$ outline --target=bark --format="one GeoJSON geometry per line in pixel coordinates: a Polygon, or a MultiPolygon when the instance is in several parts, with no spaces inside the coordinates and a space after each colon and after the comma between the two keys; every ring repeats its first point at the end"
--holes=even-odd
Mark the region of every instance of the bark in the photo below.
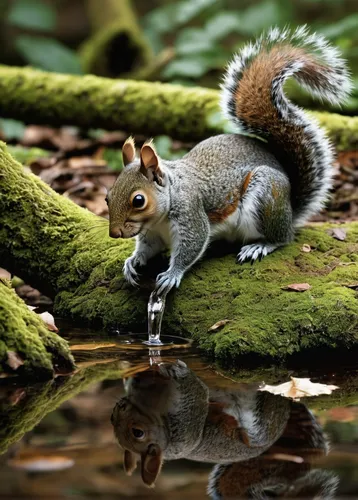
{"type": "Polygon", "coordinates": [[[40,317],[34,312],[28,309],[26,305],[16,294],[9,283],[0,279],[0,371],[9,372],[16,370],[17,375],[34,376],[38,378],[53,378],[54,368],[70,371],[74,369],[74,361],[70,353],[67,343],[58,335],[50,331],[40,317]],[[9,353],[15,353],[16,359],[20,360],[19,367],[13,366],[9,360],[9,353]]]}
{"type": "Polygon", "coordinates": [[[82,46],[80,52],[84,72],[102,76],[115,77],[122,75],[135,73],[147,66],[153,56],[152,52],[142,32],[135,15],[130,0],[100,0],[87,0],[87,12],[94,34],[82,46]]]}
{"type": "MultiPolygon", "coordinates": [[[[26,122],[59,126],[66,124],[76,125],[85,128],[101,128],[111,130],[125,130],[129,133],[143,134],[148,137],[165,134],[177,139],[194,142],[228,130],[228,125],[220,116],[218,102],[219,92],[202,88],[186,88],[176,85],[126,80],[112,80],[88,75],[83,77],[42,72],[35,69],[0,66],[0,107],[2,116],[22,120],[26,122]]],[[[339,151],[357,148],[358,138],[358,118],[326,113],[311,112],[325,128],[339,151]]]]}
{"type": "MultiPolygon", "coordinates": [[[[236,265],[234,252],[221,256],[210,254],[186,275],[179,290],[174,292],[168,299],[162,332],[192,337],[205,352],[225,364],[234,364],[242,355],[283,359],[291,354],[316,348],[351,347],[357,344],[358,328],[358,306],[357,293],[353,286],[358,284],[358,221],[338,226],[347,232],[346,240],[340,241],[328,234],[329,224],[310,226],[300,232],[295,242],[267,257],[261,263],[236,265]],[[290,292],[281,288],[291,283],[310,283],[311,289],[301,293],[290,292]],[[230,320],[220,329],[208,332],[209,328],[220,320],[230,320]],[[311,245],[313,251],[306,253],[301,250],[304,243],[311,245]]],[[[0,258],[2,266],[54,298],[56,313],[74,320],[107,327],[115,326],[130,331],[145,331],[148,289],[136,290],[125,284],[122,275],[123,261],[132,251],[134,244],[132,240],[113,240],[108,237],[108,223],[55,193],[37,177],[24,171],[21,165],[14,161],[2,145],[0,155],[0,258]]]]}

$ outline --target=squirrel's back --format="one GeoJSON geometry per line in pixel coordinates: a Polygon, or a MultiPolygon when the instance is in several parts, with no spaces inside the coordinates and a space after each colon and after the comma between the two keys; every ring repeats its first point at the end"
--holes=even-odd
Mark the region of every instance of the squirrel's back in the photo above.
{"type": "Polygon", "coordinates": [[[321,35],[309,34],[304,26],[292,32],[275,28],[263,35],[253,44],[246,45],[234,58],[227,69],[222,87],[222,107],[226,116],[230,118],[242,131],[265,139],[269,148],[280,162],[289,177],[291,184],[291,200],[295,226],[301,225],[311,215],[318,211],[326,200],[331,184],[333,155],[331,145],[324,133],[313,118],[307,116],[303,110],[289,101],[283,91],[283,85],[288,77],[292,76],[315,96],[339,105],[350,93],[351,84],[348,71],[337,50],[329,45],[321,35]]]}

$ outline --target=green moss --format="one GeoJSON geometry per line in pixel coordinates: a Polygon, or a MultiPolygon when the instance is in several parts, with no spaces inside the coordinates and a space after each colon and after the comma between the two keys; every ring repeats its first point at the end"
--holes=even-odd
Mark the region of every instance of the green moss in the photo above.
{"type": "Polygon", "coordinates": [[[47,151],[40,148],[28,148],[17,145],[18,146],[13,146],[9,145],[8,148],[9,153],[18,161],[23,164],[27,165],[40,158],[49,157],[51,153],[47,151]]]}
{"type": "MultiPolygon", "coordinates": [[[[159,135],[168,135],[174,138],[194,142],[226,130],[228,124],[218,118],[219,108],[219,95],[217,91],[203,88],[189,88],[175,85],[126,80],[112,80],[88,75],[83,77],[42,72],[35,69],[0,66],[0,104],[2,116],[19,119],[25,121],[55,125],[70,124],[92,129],[95,123],[96,128],[125,130],[129,133],[139,133],[149,137],[159,135]]],[[[339,150],[356,147],[358,134],[358,118],[322,113],[313,113],[327,130],[339,150]]]]}
{"type": "Polygon", "coordinates": [[[18,297],[13,289],[11,289],[11,284],[0,280],[0,371],[10,371],[10,367],[7,365],[8,355],[8,351],[14,351],[23,359],[24,363],[19,370],[23,375],[34,375],[40,378],[51,378],[53,375],[54,364],[64,366],[68,369],[74,369],[74,362],[69,350],[67,343],[55,333],[49,331],[41,318],[27,307],[25,303],[18,297]]]}

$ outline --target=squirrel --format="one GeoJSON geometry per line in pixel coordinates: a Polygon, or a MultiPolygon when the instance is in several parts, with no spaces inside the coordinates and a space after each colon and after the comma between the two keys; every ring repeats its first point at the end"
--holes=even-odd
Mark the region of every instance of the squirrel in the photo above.
{"type": "Polygon", "coordinates": [[[230,464],[216,464],[210,473],[207,491],[209,496],[214,500],[231,500],[241,498],[250,498],[260,500],[272,498],[312,498],[333,499],[338,486],[338,477],[330,471],[322,468],[316,468],[320,458],[328,454],[329,450],[329,445],[321,427],[310,410],[303,403],[292,401],[290,415],[283,433],[271,447],[259,456],[247,460],[234,462],[230,464]]]}
{"type": "Polygon", "coordinates": [[[257,391],[257,385],[241,388],[230,392],[220,389],[211,390],[179,359],[176,363],[161,363],[145,372],[141,372],[125,382],[126,395],[118,401],[113,411],[111,420],[117,440],[124,450],[124,468],[127,474],[131,474],[137,466],[137,459],[141,458],[141,474],[143,482],[148,486],[153,486],[160,472],[164,459],[170,460],[184,458],[197,461],[226,464],[239,460],[246,460],[256,457],[269,448],[282,434],[289,418],[290,410],[290,402],[285,398],[265,392],[257,391]]]}
{"type": "Polygon", "coordinates": [[[186,271],[201,258],[212,240],[223,239],[243,245],[237,256],[237,263],[260,260],[276,249],[292,241],[296,230],[323,207],[332,184],[333,149],[326,135],[313,118],[287,99],[283,91],[284,82],[292,76],[315,96],[336,104],[341,104],[350,93],[351,83],[349,72],[337,49],[331,46],[321,35],[311,34],[304,25],[293,31],[274,28],[240,50],[229,65],[224,77],[221,94],[221,106],[224,114],[238,129],[238,134],[223,134],[211,137],[199,143],[181,159],[173,161],[164,160],[159,157],[152,142],[144,143],[137,159],[134,141],[131,137],[123,144],[122,153],[124,167],[107,196],[109,211],[109,235],[114,238],[136,238],[136,250],[124,263],[124,276],[131,285],[138,285],[139,268],[146,265],[149,259],[166,249],[170,249],[170,267],[156,278],[156,293],[167,293],[174,287],[178,287],[186,271]]]}
{"type": "Polygon", "coordinates": [[[124,470],[131,476],[137,465],[137,461],[141,460],[141,476],[144,484],[150,487],[154,486],[165,460],[186,459],[215,464],[210,474],[207,491],[212,500],[226,500],[240,498],[252,498],[261,499],[274,497],[287,498],[333,498],[338,482],[338,478],[329,471],[315,468],[318,460],[329,452],[329,445],[321,427],[310,410],[304,404],[264,391],[258,391],[258,384],[240,384],[235,388],[225,389],[208,387],[183,361],[160,363],[127,379],[124,385],[126,394],[115,405],[111,419],[116,438],[124,451],[124,470]]]}

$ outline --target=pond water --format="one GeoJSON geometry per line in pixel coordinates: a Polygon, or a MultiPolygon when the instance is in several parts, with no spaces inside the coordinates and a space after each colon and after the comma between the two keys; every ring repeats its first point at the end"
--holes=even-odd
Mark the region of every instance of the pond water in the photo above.
{"type": "MultiPolygon", "coordinates": [[[[222,374],[188,344],[154,351],[145,347],[125,346],[122,337],[105,337],[74,329],[66,332],[76,358],[78,370],[70,376],[57,376],[52,382],[28,384],[14,378],[0,379],[0,498],[97,498],[101,499],[120,498],[192,499],[277,498],[358,498],[358,366],[329,367],[325,370],[304,370],[268,369],[222,374]],[[263,383],[277,385],[290,381],[290,377],[310,378],[313,383],[339,386],[330,394],[292,399],[263,390],[263,383]]],[[[312,393],[312,387],[304,381],[304,390],[312,393]]]]}

